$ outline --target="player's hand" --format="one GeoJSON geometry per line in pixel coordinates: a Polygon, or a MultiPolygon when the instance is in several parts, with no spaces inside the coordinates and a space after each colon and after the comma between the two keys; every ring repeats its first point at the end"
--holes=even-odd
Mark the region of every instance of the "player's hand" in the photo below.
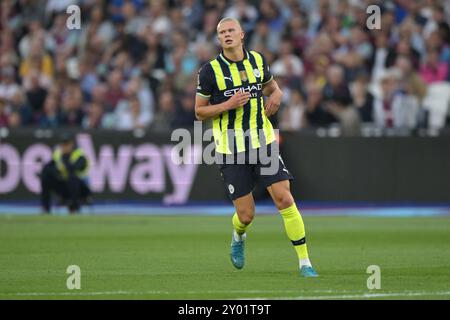
{"type": "Polygon", "coordinates": [[[250,93],[248,92],[247,92],[240,91],[235,94],[228,100],[229,104],[229,106],[228,110],[234,109],[240,106],[242,106],[246,104],[249,100],[251,97],[250,93]]]}
{"type": "Polygon", "coordinates": [[[270,95],[265,106],[265,113],[267,117],[269,117],[277,112],[280,106],[282,98],[282,92],[278,90],[277,90],[270,95]]]}

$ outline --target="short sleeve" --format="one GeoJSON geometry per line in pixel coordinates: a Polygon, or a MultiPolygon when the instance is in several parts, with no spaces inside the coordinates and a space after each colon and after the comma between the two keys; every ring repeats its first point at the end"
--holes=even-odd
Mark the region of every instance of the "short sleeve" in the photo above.
{"type": "Polygon", "coordinates": [[[196,93],[201,96],[205,98],[210,98],[212,94],[213,90],[214,77],[213,76],[210,64],[206,64],[199,70],[198,74],[197,87],[196,93]]]}
{"type": "Polygon", "coordinates": [[[271,74],[269,66],[265,57],[261,53],[262,61],[263,59],[263,64],[264,78],[263,76],[264,81],[263,84],[265,84],[269,82],[273,79],[273,75],[271,74]]]}

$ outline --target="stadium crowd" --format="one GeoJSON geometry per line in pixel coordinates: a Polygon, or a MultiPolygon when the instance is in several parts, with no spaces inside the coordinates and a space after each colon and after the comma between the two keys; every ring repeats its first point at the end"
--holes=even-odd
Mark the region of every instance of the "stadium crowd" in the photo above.
{"type": "MultiPolygon", "coordinates": [[[[195,119],[194,102],[198,69],[218,52],[216,26],[220,18],[227,16],[239,19],[246,33],[246,46],[265,55],[285,94],[282,107],[274,119],[279,129],[296,130],[340,124],[344,133],[355,134],[364,123],[381,128],[415,128],[428,126],[425,102],[433,85],[449,84],[450,78],[450,5],[449,1],[427,0],[366,1],[362,0],[264,0],[258,1],[178,0],[1,0],[0,91],[0,127],[35,127],[46,128],[73,127],[89,129],[101,128],[123,130],[150,128],[157,130],[192,126],[195,119]],[[71,3],[81,7],[81,29],[68,30],[66,9],[71,3]],[[375,3],[381,10],[381,29],[368,29],[366,8],[375,3]]],[[[449,126],[448,113],[442,112],[443,124],[449,126]]]]}

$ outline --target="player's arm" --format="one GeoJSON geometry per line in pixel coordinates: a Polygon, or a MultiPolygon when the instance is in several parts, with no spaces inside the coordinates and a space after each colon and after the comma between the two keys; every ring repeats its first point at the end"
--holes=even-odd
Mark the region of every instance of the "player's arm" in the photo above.
{"type": "Polygon", "coordinates": [[[282,99],[283,92],[282,91],[279,87],[277,83],[274,79],[273,79],[263,86],[263,90],[262,91],[264,96],[268,97],[268,98],[265,104],[265,112],[267,116],[271,116],[277,112],[280,106],[282,99]]]}
{"type": "Polygon", "coordinates": [[[278,85],[276,81],[272,78],[270,81],[263,85],[263,87],[262,91],[264,96],[269,97],[274,93],[277,93],[282,95],[282,92],[278,85]]]}
{"type": "Polygon", "coordinates": [[[264,71],[263,79],[264,79],[262,92],[264,96],[268,97],[265,103],[265,112],[266,116],[270,116],[276,113],[279,109],[282,99],[283,92],[279,87],[277,83],[273,78],[273,76],[270,71],[266,59],[261,54],[263,62],[263,73],[264,71]]]}
{"type": "Polygon", "coordinates": [[[209,98],[206,98],[198,94],[196,95],[195,106],[195,112],[196,118],[200,121],[206,120],[214,117],[226,111],[234,109],[247,103],[250,98],[250,93],[246,92],[238,92],[226,101],[222,103],[213,105],[209,105],[209,98]]]}

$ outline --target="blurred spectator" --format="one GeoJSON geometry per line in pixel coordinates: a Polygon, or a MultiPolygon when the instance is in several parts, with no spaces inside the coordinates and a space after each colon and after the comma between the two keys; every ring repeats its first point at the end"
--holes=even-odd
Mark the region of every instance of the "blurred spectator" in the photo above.
{"type": "Polygon", "coordinates": [[[307,91],[306,110],[306,115],[309,125],[315,127],[322,127],[327,126],[332,123],[336,122],[336,118],[331,114],[327,111],[326,107],[323,102],[323,98],[322,91],[320,87],[314,84],[315,85],[310,85],[307,91]]]}
{"type": "Polygon", "coordinates": [[[373,49],[372,45],[369,41],[368,34],[357,25],[353,25],[350,30],[347,38],[340,41],[344,42],[337,51],[334,56],[335,62],[345,66],[345,77],[347,81],[353,81],[358,73],[359,74],[365,72],[373,53],[373,49]]]}
{"type": "Polygon", "coordinates": [[[397,75],[393,69],[388,69],[380,78],[381,94],[375,99],[374,106],[374,120],[376,125],[382,128],[391,128],[394,126],[393,103],[394,96],[398,88],[398,80],[397,75]]]}
{"type": "Polygon", "coordinates": [[[408,39],[412,49],[421,55],[423,55],[425,48],[425,42],[422,36],[422,25],[416,22],[413,16],[408,15],[402,22],[398,27],[396,31],[398,31],[394,35],[394,39],[398,38],[399,39],[408,39]]]}
{"type": "Polygon", "coordinates": [[[0,2],[4,7],[1,8],[2,13],[9,17],[1,20],[2,21],[8,21],[8,26],[14,33],[20,32],[20,30],[26,27],[28,22],[32,20],[44,21],[45,16],[46,0],[5,0],[0,2]]]}
{"type": "Polygon", "coordinates": [[[1,69],[0,93],[0,99],[2,99],[6,100],[6,102],[10,101],[16,92],[20,89],[19,85],[15,82],[15,71],[13,67],[11,66],[6,66],[1,69]]]}
{"type": "Polygon", "coordinates": [[[444,32],[441,32],[438,30],[431,32],[429,37],[427,38],[426,39],[426,47],[430,50],[438,50],[439,52],[439,61],[445,62],[446,60],[448,63],[450,56],[450,42],[445,42],[445,40],[450,41],[449,35],[445,35],[444,32]]]}
{"type": "Polygon", "coordinates": [[[340,102],[334,102],[328,106],[329,113],[332,113],[339,122],[342,137],[343,136],[358,136],[360,133],[360,118],[357,110],[353,107],[349,105],[345,105],[340,102]]]}
{"type": "Polygon", "coordinates": [[[213,54],[213,48],[211,44],[205,44],[207,43],[203,44],[200,44],[196,45],[195,49],[196,51],[196,56],[198,60],[198,64],[201,65],[202,65],[208,62],[213,54]]]}
{"type": "Polygon", "coordinates": [[[10,30],[4,30],[0,35],[0,67],[8,65],[14,66],[18,66],[20,61],[19,56],[16,52],[14,47],[15,45],[14,40],[14,36],[10,30]]]}
{"type": "Polygon", "coordinates": [[[47,2],[46,11],[49,15],[55,12],[57,13],[61,12],[65,12],[66,8],[71,5],[75,5],[79,3],[81,1],[77,0],[48,0],[47,2]]]}
{"type": "Polygon", "coordinates": [[[151,28],[158,34],[164,35],[169,35],[172,30],[172,25],[171,21],[168,17],[166,2],[163,0],[155,0],[149,2],[149,7],[148,14],[150,22],[151,28]]]}
{"type": "Polygon", "coordinates": [[[421,66],[420,70],[420,74],[423,80],[428,84],[436,82],[445,81],[447,78],[449,70],[449,66],[448,62],[444,61],[440,61],[440,51],[436,48],[431,48],[426,54],[424,63],[421,66]]]}
{"type": "Polygon", "coordinates": [[[122,21],[124,18],[124,14],[123,10],[124,6],[128,4],[132,4],[134,6],[135,10],[140,10],[143,8],[144,2],[143,0],[113,0],[109,1],[109,9],[111,16],[111,17],[114,22],[118,21],[122,21]]]}
{"type": "Polygon", "coordinates": [[[154,114],[154,101],[153,94],[149,88],[145,83],[140,77],[134,77],[127,82],[125,93],[127,97],[137,95],[140,103],[141,109],[141,113],[145,114],[145,118],[150,122],[153,120],[154,114]]]}
{"type": "Polygon", "coordinates": [[[345,80],[344,75],[344,69],[339,65],[332,65],[327,72],[327,81],[323,89],[323,98],[325,103],[330,103],[338,102],[342,105],[346,106],[351,104],[351,96],[349,88],[345,80]]]}
{"type": "Polygon", "coordinates": [[[225,12],[223,16],[226,17],[230,17],[239,20],[243,28],[247,33],[251,33],[255,27],[255,24],[258,17],[258,10],[251,4],[244,0],[232,0],[229,8],[225,12]]]}
{"type": "Polygon", "coordinates": [[[330,67],[327,72],[327,81],[323,89],[323,99],[324,109],[328,114],[327,116],[330,122],[338,121],[340,125],[342,135],[347,136],[359,135],[360,125],[359,111],[356,108],[352,106],[352,99],[348,85],[344,77],[344,70],[342,66],[335,64],[330,67]]]}
{"type": "Polygon", "coordinates": [[[386,58],[386,68],[392,67],[395,63],[396,59],[398,55],[402,55],[408,57],[411,61],[412,64],[415,69],[418,69],[420,62],[420,54],[416,50],[411,47],[410,38],[402,38],[393,46],[389,49],[388,54],[386,58]]]}
{"type": "Polygon", "coordinates": [[[304,71],[303,64],[299,57],[293,53],[293,49],[291,43],[287,41],[282,41],[279,51],[279,58],[273,62],[271,67],[271,71],[274,76],[279,76],[286,77],[290,79],[298,79],[302,77],[304,71]]]}
{"type": "Polygon", "coordinates": [[[17,111],[12,111],[9,115],[8,122],[8,126],[11,128],[17,128],[22,126],[22,121],[21,114],[17,111]]]}
{"type": "Polygon", "coordinates": [[[0,97],[0,128],[3,127],[8,127],[9,123],[9,115],[6,109],[6,103],[4,99],[0,97]]]}
{"type": "Polygon", "coordinates": [[[402,91],[394,97],[393,103],[393,107],[394,128],[400,128],[415,129],[418,125],[420,109],[420,106],[418,98],[408,92],[404,92],[402,91]]]}
{"type": "Polygon", "coordinates": [[[369,123],[373,121],[373,111],[374,97],[368,89],[368,85],[369,81],[368,77],[362,75],[357,78],[353,84],[351,92],[352,94],[353,105],[355,106],[359,113],[359,116],[362,122],[365,122],[369,123]]]}
{"type": "Polygon", "coordinates": [[[175,88],[178,91],[182,91],[185,85],[188,81],[191,76],[196,73],[197,59],[193,52],[191,51],[185,38],[181,32],[177,30],[172,36],[172,45],[173,49],[171,54],[167,55],[166,59],[167,63],[166,68],[167,73],[170,74],[172,80],[175,88]]]}
{"type": "Polygon", "coordinates": [[[389,37],[388,32],[380,31],[375,33],[375,48],[369,61],[370,70],[372,75],[372,80],[376,82],[378,81],[380,76],[385,73],[386,67],[386,61],[388,53],[389,47],[389,37]]]}
{"type": "Polygon", "coordinates": [[[28,103],[25,93],[21,90],[18,90],[13,96],[10,102],[11,110],[11,115],[14,114],[14,121],[18,121],[15,126],[22,126],[34,124],[35,120],[38,114],[36,113],[34,114],[32,109],[28,103]]]}
{"type": "MultiPolygon", "coordinates": [[[[53,40],[49,33],[45,30],[41,22],[34,16],[28,23],[28,31],[18,43],[18,47],[20,55],[23,59],[27,59],[33,54],[35,55],[41,53],[45,50],[52,51],[55,45],[53,40]],[[36,44],[39,44],[38,48],[36,51],[36,44]],[[34,50],[32,49],[34,45],[34,50]]],[[[46,62],[48,65],[48,58],[46,62]]]]}
{"type": "Polygon", "coordinates": [[[260,20],[256,25],[256,27],[249,43],[249,47],[257,51],[268,50],[272,52],[277,52],[279,47],[280,39],[281,38],[279,33],[273,33],[269,28],[269,24],[264,20],[260,20]]]}
{"type": "Polygon", "coordinates": [[[200,0],[182,0],[181,2],[180,9],[184,19],[189,27],[198,31],[202,30],[201,29],[201,22],[204,11],[200,0]]]}
{"type": "Polygon", "coordinates": [[[171,125],[175,128],[188,128],[193,127],[195,119],[196,121],[194,106],[194,101],[192,100],[193,92],[186,91],[181,93],[176,104],[176,110],[174,118],[171,125]]]}
{"type": "Polygon", "coordinates": [[[308,25],[308,38],[315,38],[323,25],[326,19],[329,14],[330,9],[330,5],[329,1],[325,0],[320,0],[311,5],[311,11],[309,11],[310,17],[308,25]]]}
{"type": "Polygon", "coordinates": [[[62,98],[61,123],[66,126],[75,127],[81,127],[82,122],[84,115],[82,108],[83,104],[83,97],[82,92],[77,82],[72,81],[63,93],[62,98]]]}
{"type": "Polygon", "coordinates": [[[145,18],[139,15],[138,14],[138,10],[140,5],[135,2],[131,1],[124,1],[121,9],[122,16],[125,22],[125,33],[136,35],[141,28],[145,25],[145,18]]]}
{"type": "Polygon", "coordinates": [[[149,26],[143,29],[141,37],[143,40],[144,49],[146,53],[143,58],[140,65],[141,67],[142,74],[149,82],[149,84],[154,93],[156,91],[158,86],[165,76],[166,63],[165,58],[165,49],[160,40],[160,36],[153,32],[149,26]]]}
{"type": "Polygon", "coordinates": [[[66,27],[66,23],[67,15],[65,11],[57,14],[54,19],[52,27],[49,31],[49,35],[51,36],[53,46],[52,51],[55,53],[62,53],[65,57],[69,57],[73,52],[77,45],[79,33],[77,30],[70,30],[66,27]]]}
{"type": "Polygon", "coordinates": [[[326,72],[333,61],[332,52],[334,49],[334,44],[330,36],[324,33],[322,33],[317,37],[305,51],[304,60],[306,77],[312,76],[314,78],[316,85],[322,86],[325,85],[326,79],[326,72]]]}
{"type": "MultiPolygon", "coordinates": [[[[449,26],[450,22],[448,17],[449,11],[444,7],[444,5],[437,3],[433,3],[432,8],[428,8],[428,20],[426,24],[423,29],[423,35],[424,39],[428,39],[432,33],[438,31],[444,43],[449,44],[450,42],[450,30],[449,26]]],[[[447,3],[447,9],[450,5],[447,3]]]]}
{"type": "Polygon", "coordinates": [[[106,95],[108,88],[106,84],[104,83],[97,83],[92,89],[90,97],[90,101],[101,105],[103,110],[111,110],[112,108],[107,105],[106,99],[106,95]]]}
{"type": "Polygon", "coordinates": [[[95,87],[99,82],[99,78],[95,70],[95,62],[93,56],[86,56],[77,67],[78,71],[78,78],[80,83],[80,87],[83,93],[84,99],[90,101],[92,98],[92,92],[95,87]]]}
{"type": "Polygon", "coordinates": [[[400,72],[400,86],[404,91],[416,96],[421,101],[425,97],[427,93],[427,89],[426,84],[417,71],[413,69],[411,62],[407,57],[403,56],[399,56],[396,61],[395,66],[400,72]]]}
{"type": "Polygon", "coordinates": [[[24,86],[28,86],[26,80],[32,72],[38,72],[39,76],[39,82],[43,87],[48,88],[52,84],[53,72],[54,67],[53,62],[51,58],[48,54],[44,52],[42,47],[42,43],[38,41],[34,41],[31,45],[30,53],[21,63],[19,72],[21,77],[24,78],[24,86]]]}
{"type": "Polygon", "coordinates": [[[61,124],[61,116],[59,110],[58,101],[56,97],[48,94],[45,100],[43,111],[43,114],[39,118],[39,122],[38,120],[39,127],[44,128],[58,128],[61,124]]]}
{"type": "Polygon", "coordinates": [[[88,108],[88,112],[87,113],[83,119],[82,125],[84,129],[99,129],[104,127],[103,120],[103,108],[101,104],[95,102],[91,102],[88,108]]]}
{"type": "Polygon", "coordinates": [[[151,126],[153,130],[161,131],[165,131],[172,128],[175,115],[175,103],[172,92],[169,90],[165,90],[159,93],[159,99],[158,103],[159,109],[155,116],[154,120],[151,126]]]}
{"type": "Polygon", "coordinates": [[[283,18],[282,13],[279,6],[280,3],[276,2],[273,0],[263,0],[259,2],[259,19],[266,21],[269,27],[270,31],[276,34],[280,35],[284,32],[285,22],[283,18]]]}
{"type": "Polygon", "coordinates": [[[180,8],[176,7],[171,7],[170,11],[169,12],[169,17],[171,21],[173,30],[187,30],[189,27],[186,21],[184,20],[182,11],[180,8]]]}
{"type": "Polygon", "coordinates": [[[85,55],[87,51],[95,54],[97,52],[101,53],[102,48],[106,48],[107,46],[112,40],[115,34],[115,30],[113,25],[111,21],[105,19],[102,7],[100,5],[96,5],[91,9],[89,22],[82,28],[80,37],[78,43],[78,49],[81,55],[85,55]]]}
{"type": "MultiPolygon", "coordinates": [[[[307,20],[300,11],[297,10],[293,12],[292,11],[292,15],[288,22],[284,36],[284,37],[290,39],[294,49],[294,52],[299,56],[303,56],[304,52],[310,41],[310,40],[307,36],[307,20]]],[[[275,48],[277,47],[277,43],[275,43],[275,48]]],[[[273,33],[269,33],[270,36],[273,33]]]]}
{"type": "Polygon", "coordinates": [[[201,43],[214,43],[217,45],[218,43],[216,31],[217,25],[220,19],[220,15],[219,10],[213,7],[205,12],[202,23],[202,28],[203,32],[196,34],[196,42],[201,43]]]}
{"type": "Polygon", "coordinates": [[[24,86],[27,88],[26,94],[29,102],[32,108],[34,114],[38,114],[42,112],[44,102],[47,95],[47,90],[41,85],[39,77],[39,73],[37,70],[33,70],[26,79],[27,85],[24,86]]]}
{"type": "Polygon", "coordinates": [[[120,100],[124,98],[123,82],[123,75],[120,70],[116,69],[111,71],[107,80],[107,85],[108,87],[106,93],[105,100],[108,105],[111,109],[107,111],[112,111],[116,109],[117,104],[120,100]]]}
{"type": "Polygon", "coordinates": [[[306,120],[304,115],[305,113],[306,107],[304,99],[300,91],[298,90],[293,90],[290,96],[289,104],[282,108],[281,113],[280,130],[294,131],[299,130],[306,126],[306,120]]]}
{"type": "Polygon", "coordinates": [[[417,97],[411,94],[411,92],[402,88],[400,84],[401,74],[398,70],[392,68],[387,70],[385,74],[381,79],[381,86],[382,92],[381,96],[375,99],[374,107],[374,120],[377,125],[383,128],[404,128],[413,129],[417,126],[420,109],[419,101],[417,97]]]}
{"type": "Polygon", "coordinates": [[[115,128],[119,130],[131,130],[141,128],[145,128],[150,123],[150,119],[149,114],[143,111],[142,108],[141,103],[137,95],[130,95],[124,103],[121,103],[118,107],[115,112],[115,117],[116,121],[115,124],[115,128]]]}

